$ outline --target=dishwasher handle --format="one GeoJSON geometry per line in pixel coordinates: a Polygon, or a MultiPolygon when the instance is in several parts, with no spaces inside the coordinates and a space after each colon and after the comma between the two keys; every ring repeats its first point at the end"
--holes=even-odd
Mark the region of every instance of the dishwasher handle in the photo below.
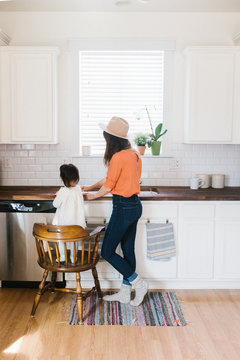
{"type": "Polygon", "coordinates": [[[0,203],[0,212],[11,212],[32,213],[39,213],[44,212],[51,213],[56,211],[52,204],[52,201],[46,201],[42,202],[36,201],[4,201],[0,203]]]}

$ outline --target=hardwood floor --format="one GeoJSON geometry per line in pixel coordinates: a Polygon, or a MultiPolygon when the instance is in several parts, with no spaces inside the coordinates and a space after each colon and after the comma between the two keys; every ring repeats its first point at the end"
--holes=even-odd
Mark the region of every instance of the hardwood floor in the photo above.
{"type": "Polygon", "coordinates": [[[0,360],[19,360],[37,359],[46,360],[76,360],[84,358],[91,360],[133,360],[137,359],[158,360],[236,360],[240,360],[240,290],[177,290],[176,293],[183,309],[184,315],[189,324],[184,327],[163,327],[111,326],[69,326],[66,322],[66,308],[70,306],[71,294],[45,294],[42,298],[34,319],[29,316],[34,298],[35,290],[25,289],[0,289],[0,360]]]}

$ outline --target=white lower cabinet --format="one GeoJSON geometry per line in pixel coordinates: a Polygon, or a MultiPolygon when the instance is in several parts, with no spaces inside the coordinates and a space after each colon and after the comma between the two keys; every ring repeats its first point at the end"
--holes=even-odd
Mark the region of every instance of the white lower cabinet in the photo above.
{"type": "Polygon", "coordinates": [[[227,203],[225,204],[217,204],[216,207],[215,242],[215,262],[214,271],[216,279],[240,279],[240,203],[227,203]]]}
{"type": "Polygon", "coordinates": [[[153,280],[176,279],[177,273],[177,262],[176,257],[171,258],[171,260],[167,261],[159,261],[149,260],[147,257],[147,246],[146,225],[147,221],[154,223],[164,222],[168,221],[173,223],[176,243],[177,243],[177,206],[178,205],[164,202],[147,202],[149,203],[143,202],[143,214],[138,224],[137,234],[136,239],[135,247],[137,263],[137,267],[136,271],[143,277],[147,279],[153,280]]]}
{"type": "MultiPolygon", "coordinates": [[[[170,201],[143,201],[143,214],[138,224],[135,245],[137,264],[137,272],[149,282],[150,288],[239,288],[240,282],[240,201],[180,201],[176,202],[170,201]],[[159,223],[168,221],[173,223],[177,254],[169,261],[155,261],[147,259],[147,246],[146,225],[147,221],[159,223]]],[[[109,220],[112,209],[111,201],[105,201],[85,202],[85,208],[86,218],[90,221],[98,221],[109,220]]],[[[102,259],[97,266],[100,281],[103,288],[114,288],[120,285],[122,277],[114,268],[102,259]]],[[[81,273],[84,287],[89,287],[92,283],[92,272],[81,273]]],[[[67,274],[66,279],[71,281],[76,279],[74,274],[67,274]]]]}
{"type": "Polygon", "coordinates": [[[179,258],[179,278],[186,279],[211,279],[213,276],[213,264],[214,242],[214,204],[196,203],[190,203],[180,204],[179,217],[179,250],[178,254],[179,258]]]}

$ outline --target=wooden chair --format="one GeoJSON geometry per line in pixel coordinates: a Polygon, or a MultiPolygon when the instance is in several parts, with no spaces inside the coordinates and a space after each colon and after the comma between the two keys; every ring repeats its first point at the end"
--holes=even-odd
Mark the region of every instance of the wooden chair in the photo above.
{"type": "Polygon", "coordinates": [[[87,297],[96,289],[99,297],[102,298],[102,293],[99,282],[96,267],[96,265],[99,259],[98,248],[100,237],[100,232],[90,236],[90,234],[80,226],[58,226],[35,223],[33,229],[33,234],[35,238],[38,255],[38,263],[45,271],[32,307],[31,316],[34,316],[41,297],[47,290],[55,291],[72,292],[77,294],[77,306],[80,324],[83,322],[83,297],[87,297]],[[76,272],[76,290],[66,288],[60,289],[55,287],[57,272],[68,273],[76,272]],[[92,269],[95,286],[91,290],[84,294],[83,294],[80,281],[80,272],[92,269]],[[60,263],[59,243],[61,242],[64,244],[64,255],[65,261],[60,263]],[[67,249],[67,244],[72,244],[70,248],[73,248],[73,264],[70,259],[70,250],[67,249]],[[46,280],[50,270],[52,273],[51,281],[46,285],[46,280]]]}

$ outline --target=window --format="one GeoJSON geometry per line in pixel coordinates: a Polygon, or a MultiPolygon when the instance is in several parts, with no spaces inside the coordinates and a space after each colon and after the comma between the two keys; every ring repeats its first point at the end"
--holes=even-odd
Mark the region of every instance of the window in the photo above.
{"type": "Polygon", "coordinates": [[[171,85],[171,75],[173,66],[172,55],[175,46],[172,41],[138,40],[104,40],[95,42],[88,40],[80,40],[74,47],[75,52],[74,69],[78,68],[73,74],[73,80],[75,84],[75,108],[77,104],[75,134],[77,125],[79,137],[77,144],[78,154],[83,145],[91,145],[91,155],[103,155],[105,147],[105,142],[98,123],[107,123],[112,116],[120,116],[126,119],[130,125],[129,135],[132,140],[135,133],[142,132],[151,134],[151,130],[147,110],[151,117],[153,129],[162,121],[165,128],[169,128],[171,85]]]}

